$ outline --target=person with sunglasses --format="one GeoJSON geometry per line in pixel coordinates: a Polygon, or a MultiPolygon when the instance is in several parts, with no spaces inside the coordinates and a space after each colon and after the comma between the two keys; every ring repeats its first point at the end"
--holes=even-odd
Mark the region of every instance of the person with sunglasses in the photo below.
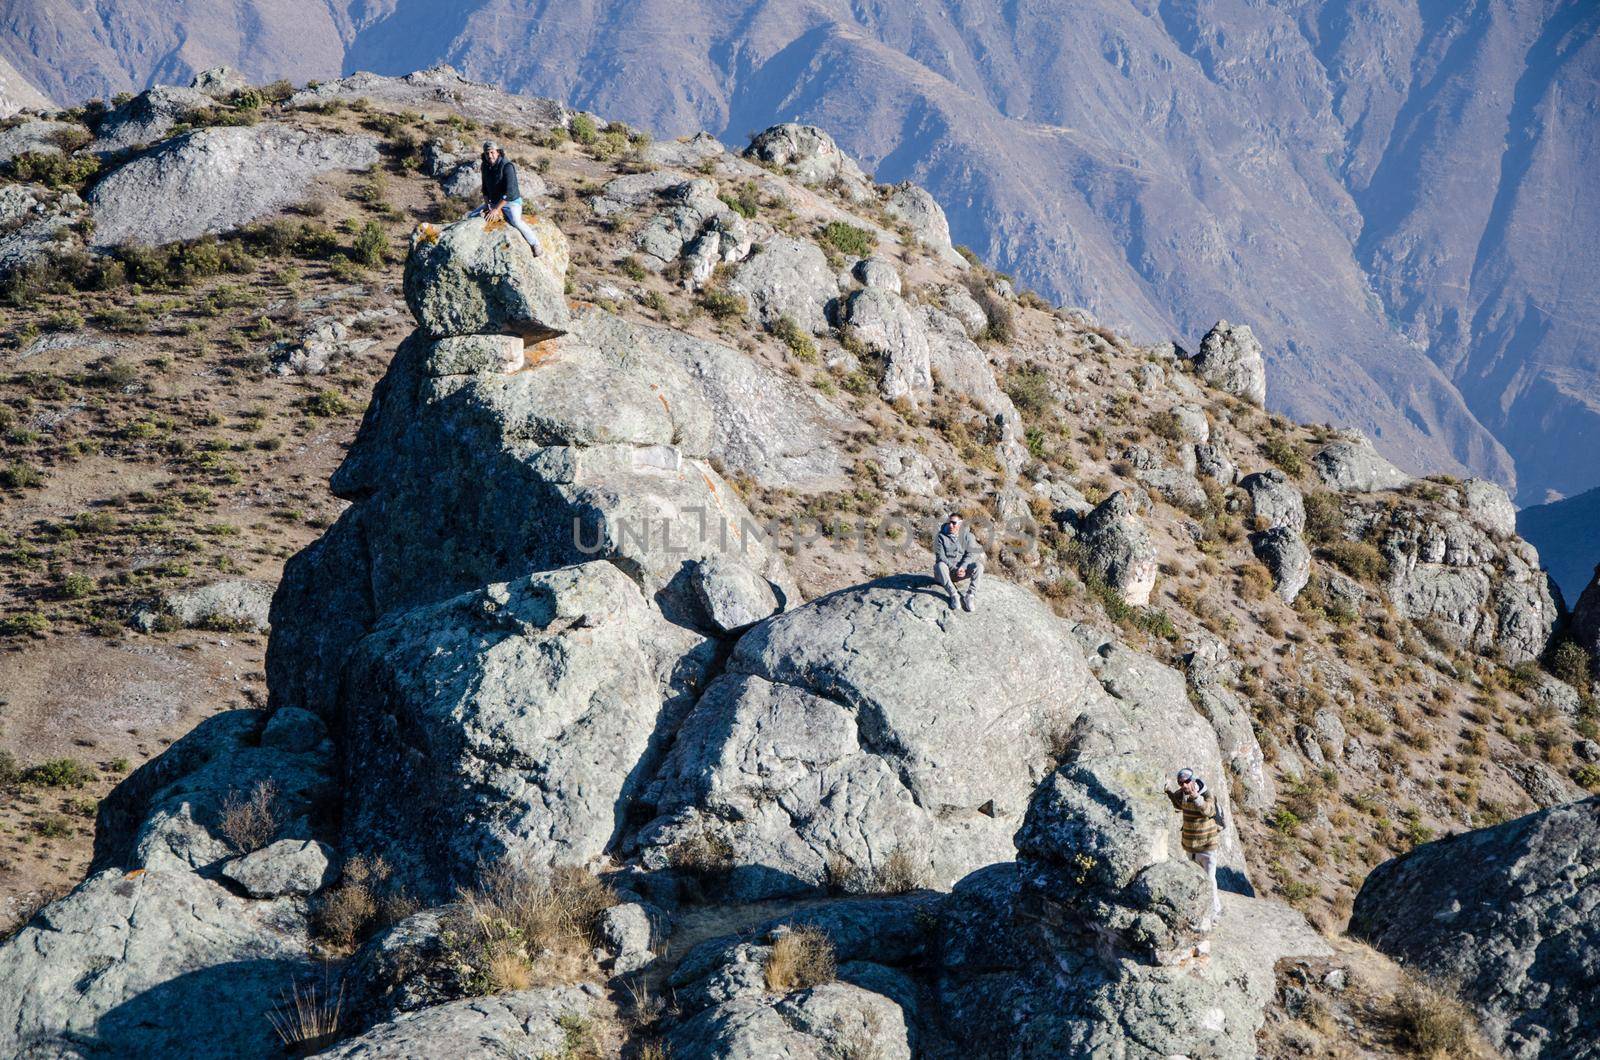
{"type": "Polygon", "coordinates": [[[954,611],[958,604],[957,582],[965,582],[964,590],[959,593],[959,602],[962,609],[968,612],[974,611],[974,596],[984,567],[984,552],[971,531],[965,526],[959,513],[951,513],[937,533],[933,542],[934,564],[934,578],[945,590],[950,608],[954,611]]]}

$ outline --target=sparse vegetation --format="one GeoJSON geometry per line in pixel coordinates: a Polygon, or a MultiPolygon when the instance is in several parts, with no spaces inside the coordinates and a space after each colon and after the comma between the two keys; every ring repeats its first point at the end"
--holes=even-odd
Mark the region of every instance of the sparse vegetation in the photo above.
{"type": "Polygon", "coordinates": [[[258,850],[272,842],[279,827],[277,802],[279,791],[275,782],[269,779],[257,782],[247,796],[233,791],[223,803],[218,829],[234,848],[243,854],[258,850]]]}
{"type": "Polygon", "coordinates": [[[876,237],[871,231],[840,221],[831,221],[824,226],[821,232],[822,241],[845,255],[856,258],[864,258],[870,255],[876,246],[876,237]]]}
{"type": "Polygon", "coordinates": [[[1416,979],[1410,979],[1394,999],[1393,1016],[1402,1046],[1412,1055],[1431,1060],[1458,1060],[1476,1055],[1492,1055],[1483,1046],[1473,1018],[1458,1000],[1438,988],[1416,979]]]}
{"type": "Polygon", "coordinates": [[[834,946],[826,934],[812,926],[786,928],[775,940],[764,967],[764,979],[768,991],[777,994],[786,994],[831,982],[836,976],[836,962],[834,946]]]}
{"type": "Polygon", "coordinates": [[[593,975],[592,951],[598,943],[599,916],[617,900],[610,890],[594,875],[581,867],[557,867],[544,874],[506,863],[484,870],[477,885],[460,896],[459,909],[447,925],[447,945],[454,959],[467,969],[470,990],[486,994],[556,983],[574,982],[593,975]]]}

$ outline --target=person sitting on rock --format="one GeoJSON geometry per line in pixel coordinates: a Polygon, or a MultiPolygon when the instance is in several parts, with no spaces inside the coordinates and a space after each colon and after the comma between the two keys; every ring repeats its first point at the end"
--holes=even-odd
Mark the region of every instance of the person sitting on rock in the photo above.
{"type": "Polygon", "coordinates": [[[1211,915],[1202,923],[1202,930],[1208,930],[1212,921],[1221,915],[1222,908],[1217,883],[1216,859],[1221,838],[1222,829],[1215,812],[1214,802],[1204,781],[1190,768],[1182,768],[1177,773],[1177,790],[1167,789],[1166,793],[1175,810],[1182,814],[1181,844],[1188,857],[1206,871],[1210,881],[1211,915]]]}
{"type": "Polygon", "coordinates": [[[959,596],[961,608],[969,612],[974,610],[973,600],[984,566],[984,554],[981,547],[958,513],[951,513],[937,533],[933,543],[935,580],[945,589],[951,610],[957,607],[958,596],[955,582],[965,582],[965,587],[959,596]]]}
{"type": "Polygon", "coordinates": [[[483,203],[468,216],[492,216],[498,213],[526,240],[536,257],[542,253],[536,234],[522,218],[523,203],[516,168],[494,140],[483,142],[481,159],[483,203]]]}

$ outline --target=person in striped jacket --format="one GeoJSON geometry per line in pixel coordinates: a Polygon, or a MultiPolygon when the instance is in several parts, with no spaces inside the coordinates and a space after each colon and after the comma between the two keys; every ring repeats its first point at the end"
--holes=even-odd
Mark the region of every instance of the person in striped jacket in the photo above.
{"type": "Polygon", "coordinates": [[[1214,799],[1204,781],[1190,768],[1183,768],[1177,772],[1177,790],[1168,789],[1166,793],[1175,810],[1182,815],[1181,841],[1184,852],[1208,874],[1211,892],[1211,915],[1202,925],[1202,930],[1208,930],[1212,921],[1221,915],[1221,904],[1216,875],[1216,861],[1222,837],[1222,828],[1217,817],[1214,799]]]}

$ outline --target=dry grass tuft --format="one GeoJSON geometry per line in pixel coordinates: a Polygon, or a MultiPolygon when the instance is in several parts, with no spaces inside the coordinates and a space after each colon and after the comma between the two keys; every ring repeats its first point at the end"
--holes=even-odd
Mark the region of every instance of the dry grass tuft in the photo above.
{"type": "Polygon", "coordinates": [[[792,927],[777,938],[767,959],[764,970],[765,984],[770,993],[785,994],[833,981],[836,974],[836,959],[833,944],[826,934],[814,927],[792,927]]]}
{"type": "Polygon", "coordinates": [[[487,994],[592,978],[594,971],[592,951],[598,941],[598,920],[603,911],[616,903],[616,896],[592,873],[576,866],[557,867],[545,875],[504,863],[485,870],[476,886],[460,895],[459,910],[449,926],[453,952],[471,972],[468,980],[477,992],[487,994]]]}
{"type": "Polygon", "coordinates": [[[275,838],[279,826],[276,804],[279,791],[275,783],[269,779],[258,782],[247,798],[232,791],[225,800],[222,808],[219,828],[225,838],[241,853],[249,853],[265,847],[275,838]]]}
{"type": "Polygon", "coordinates": [[[1483,1042],[1472,1014],[1460,1001],[1436,987],[1420,980],[1411,979],[1394,999],[1393,1020],[1399,1035],[1399,1043],[1412,1055],[1432,1060],[1458,1060],[1469,1057],[1494,1055],[1483,1042]]]}
{"type": "Polygon", "coordinates": [[[339,1038],[344,989],[342,979],[336,989],[325,981],[319,991],[317,983],[293,984],[288,997],[282,998],[266,1016],[288,1051],[296,1055],[309,1055],[331,1044],[339,1038]]]}

